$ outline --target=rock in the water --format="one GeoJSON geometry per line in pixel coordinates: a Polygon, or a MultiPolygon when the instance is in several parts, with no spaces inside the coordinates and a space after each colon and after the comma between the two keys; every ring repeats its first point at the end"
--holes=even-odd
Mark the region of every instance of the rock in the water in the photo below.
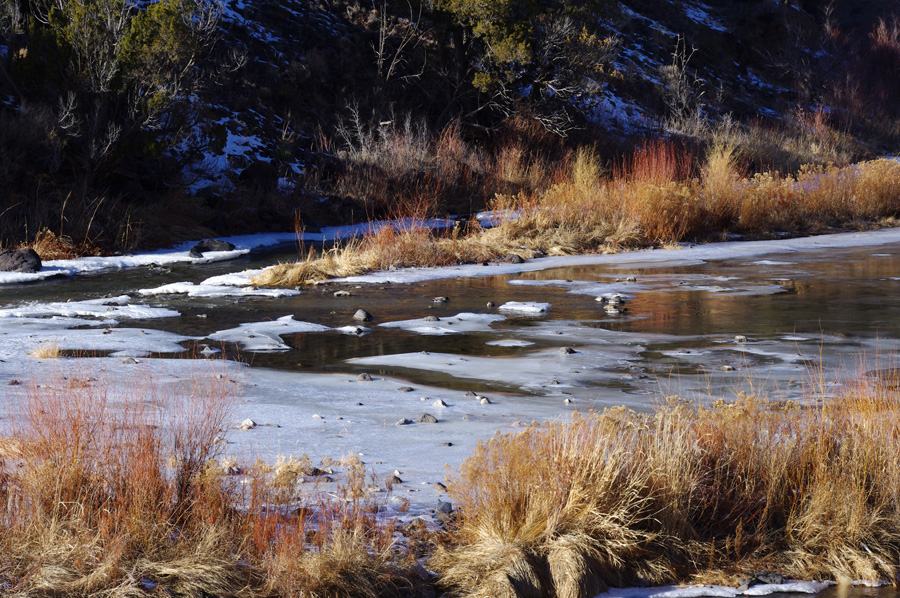
{"type": "Polygon", "coordinates": [[[735,367],[730,365],[724,365],[719,368],[722,371],[734,371],[735,369],[735,367]]]}
{"type": "Polygon", "coordinates": [[[129,357],[122,361],[123,364],[129,364],[129,365],[133,364],[137,364],[138,362],[136,359],[129,357]]]}
{"type": "Polygon", "coordinates": [[[357,381],[372,381],[372,378],[370,374],[364,372],[364,373],[359,374],[357,378],[357,381]]]}
{"type": "Polygon", "coordinates": [[[437,407],[445,408],[448,406],[443,400],[439,399],[432,403],[432,406],[437,407]]]}
{"type": "Polygon", "coordinates": [[[422,321],[429,322],[437,322],[441,320],[436,316],[430,315],[429,316],[425,316],[422,321]]]}
{"type": "Polygon", "coordinates": [[[564,354],[575,354],[576,352],[573,348],[569,347],[563,347],[559,349],[559,353],[564,354]]]}
{"type": "Polygon", "coordinates": [[[351,295],[352,294],[348,291],[344,290],[338,290],[333,293],[334,297],[350,297],[351,295]]]}
{"type": "Polygon", "coordinates": [[[324,419],[321,415],[317,414],[313,414],[312,417],[314,419],[322,420],[324,419]]]}
{"type": "Polygon", "coordinates": [[[16,386],[21,384],[18,380],[14,379],[8,382],[9,387],[10,386],[16,386]]]}
{"type": "Polygon", "coordinates": [[[487,308],[494,308],[496,305],[494,301],[488,301],[486,305],[487,308]]]}
{"type": "Polygon", "coordinates": [[[476,397],[478,396],[475,392],[471,391],[467,391],[465,394],[466,397],[476,397]]]}
{"type": "Polygon", "coordinates": [[[427,413],[422,413],[416,420],[417,423],[438,423],[437,418],[432,415],[427,413]]]}
{"type": "Polygon", "coordinates": [[[437,296],[439,297],[435,297],[432,301],[434,303],[445,303],[449,302],[449,298],[445,296],[437,296]]]}
{"type": "Polygon", "coordinates": [[[204,252],[219,251],[230,251],[235,249],[235,247],[232,243],[214,239],[206,239],[199,242],[192,247],[189,253],[190,256],[197,258],[202,257],[204,252]]]}
{"type": "Polygon", "coordinates": [[[747,341],[747,337],[742,335],[736,335],[733,340],[737,343],[746,343],[747,341]]]}
{"type": "Polygon", "coordinates": [[[511,263],[516,264],[521,264],[525,262],[525,260],[520,256],[516,254],[510,254],[507,256],[507,260],[511,263]]]}
{"type": "Polygon", "coordinates": [[[392,486],[394,484],[399,484],[404,483],[402,479],[396,475],[393,475],[388,478],[388,480],[392,486]]]}
{"type": "Polygon", "coordinates": [[[636,280],[637,280],[635,276],[629,276],[626,278],[626,282],[636,282],[636,280]]]}
{"type": "Polygon", "coordinates": [[[453,509],[452,504],[448,501],[441,501],[439,500],[436,508],[437,512],[443,515],[449,515],[453,513],[453,509]]]}
{"type": "Polygon", "coordinates": [[[398,387],[396,390],[400,392],[412,392],[414,389],[412,387],[406,386],[402,386],[404,387],[398,387]]]}
{"type": "Polygon", "coordinates": [[[398,420],[395,425],[408,425],[414,423],[413,421],[406,418],[405,418],[398,420]]]}
{"type": "Polygon", "coordinates": [[[0,271],[12,272],[31,273],[37,272],[41,270],[42,264],[41,260],[37,253],[31,248],[25,248],[16,250],[6,250],[0,251],[0,271]]]}
{"type": "Polygon", "coordinates": [[[484,405],[488,405],[492,403],[490,399],[486,397],[482,396],[478,397],[480,404],[484,405]]]}
{"type": "Polygon", "coordinates": [[[257,423],[251,419],[247,417],[239,426],[239,430],[249,430],[257,427],[257,423]]]}
{"type": "Polygon", "coordinates": [[[354,314],[353,319],[360,321],[370,321],[373,319],[372,315],[368,312],[362,309],[358,309],[354,314]]]}

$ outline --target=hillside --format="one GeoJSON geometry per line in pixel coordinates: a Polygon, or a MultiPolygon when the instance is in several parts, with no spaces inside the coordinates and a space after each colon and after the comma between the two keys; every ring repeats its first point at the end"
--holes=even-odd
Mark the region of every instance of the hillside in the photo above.
{"type": "Polygon", "coordinates": [[[555,165],[569,163],[576,148],[590,146],[612,171],[649,138],[662,136],[683,149],[688,161],[722,139],[738,148],[745,169],[793,171],[806,163],[845,163],[896,151],[900,142],[900,105],[891,100],[900,92],[900,25],[889,1],[861,3],[787,0],[682,2],[626,1],[540,2],[448,0],[378,4],[340,1],[170,0],[132,4],[118,0],[4,1],[0,15],[0,214],[0,243],[10,245],[39,238],[50,252],[124,251],[202,236],[317,226],[384,216],[466,214],[485,207],[496,194],[531,192],[552,184],[555,165]]]}

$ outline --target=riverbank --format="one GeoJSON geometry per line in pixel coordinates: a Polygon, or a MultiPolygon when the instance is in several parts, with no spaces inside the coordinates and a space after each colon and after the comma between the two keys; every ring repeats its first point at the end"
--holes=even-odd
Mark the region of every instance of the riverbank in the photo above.
{"type": "MultiPolygon", "coordinates": [[[[671,595],[739,595],[743,583],[755,594],[821,591],[829,584],[783,581],[791,579],[885,582],[897,579],[899,470],[891,446],[900,429],[894,378],[859,379],[839,398],[810,397],[804,406],[742,394],[705,407],[672,397],[651,413],[638,414],[622,407],[572,416],[571,421],[540,423],[484,441],[449,478],[449,501],[430,518],[408,514],[396,501],[401,472],[386,480],[371,480],[361,458],[352,456],[315,465],[303,457],[269,462],[226,458],[222,437],[246,432],[228,432],[238,391],[228,364],[205,361],[179,384],[188,386],[191,399],[148,377],[122,382],[86,374],[51,377],[24,392],[11,434],[0,443],[2,487],[0,581],[18,596],[41,596],[50,591],[82,596],[137,595],[162,591],[181,598],[202,593],[220,596],[556,596],[589,598],[614,587],[680,582],[721,584],[671,595]]],[[[265,424],[244,421],[244,430],[265,424]]]]}
{"type": "Polygon", "coordinates": [[[294,286],[359,275],[372,271],[409,267],[427,267],[500,261],[519,262],[536,257],[610,252],[649,247],[673,247],[686,240],[755,236],[773,237],[852,229],[868,229],[894,225],[900,210],[900,162],[889,158],[842,167],[805,167],[793,175],[769,172],[747,177],[740,170],[734,148],[714,146],[694,178],[690,178],[693,166],[684,162],[671,146],[660,143],[639,150],[628,164],[611,176],[605,176],[595,156],[586,150],[579,153],[556,183],[539,192],[494,198],[492,213],[500,215],[497,225],[486,230],[477,224],[437,232],[421,226],[386,227],[320,255],[311,252],[298,262],[275,265],[253,279],[254,284],[264,286],[294,286]]]}

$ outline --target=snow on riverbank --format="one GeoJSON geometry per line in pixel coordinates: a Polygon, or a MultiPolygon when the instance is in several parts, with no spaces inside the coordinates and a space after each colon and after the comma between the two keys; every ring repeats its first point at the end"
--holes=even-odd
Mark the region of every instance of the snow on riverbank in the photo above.
{"type": "Polygon", "coordinates": [[[131,255],[92,257],[44,261],[42,270],[34,273],[0,272],[0,284],[9,284],[39,281],[54,277],[80,275],[121,269],[180,263],[192,263],[199,264],[230,260],[255,250],[292,243],[327,243],[356,238],[368,233],[373,233],[385,227],[400,229],[415,227],[424,227],[434,229],[450,228],[456,225],[457,221],[446,219],[405,219],[386,221],[375,221],[359,224],[323,228],[319,233],[305,232],[265,233],[217,237],[215,238],[235,245],[235,250],[227,251],[205,252],[202,257],[192,257],[189,252],[195,241],[183,243],[173,248],[131,255]]]}

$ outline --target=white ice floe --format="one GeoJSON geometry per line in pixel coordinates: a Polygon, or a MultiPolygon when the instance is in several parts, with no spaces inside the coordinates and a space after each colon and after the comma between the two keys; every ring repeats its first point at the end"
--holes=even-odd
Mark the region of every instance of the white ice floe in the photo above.
{"type": "Polygon", "coordinates": [[[501,311],[514,314],[532,316],[538,316],[546,314],[551,309],[551,304],[547,303],[531,302],[523,302],[512,301],[504,303],[497,309],[501,311]]]}
{"type": "Polygon", "coordinates": [[[533,342],[515,339],[501,339],[499,340],[489,341],[485,344],[491,346],[510,347],[522,347],[531,346],[535,344],[533,342]]]}
{"type": "Polygon", "coordinates": [[[833,582],[797,581],[788,581],[781,584],[759,584],[742,591],[732,587],[712,585],[698,586],[664,586],[645,588],[613,588],[596,596],[596,598],[688,598],[721,597],[730,598],[740,596],[762,596],[779,593],[816,594],[833,585],[833,582]]]}
{"type": "Polygon", "coordinates": [[[232,342],[240,344],[245,351],[256,352],[286,351],[290,349],[281,339],[281,335],[297,333],[318,332],[325,332],[333,329],[322,325],[294,320],[292,315],[288,315],[272,321],[244,323],[235,328],[219,331],[209,335],[209,339],[222,342],[232,342]]]}
{"type": "MultiPolygon", "coordinates": [[[[243,286],[231,286],[224,284],[214,284],[202,283],[198,284],[187,282],[177,282],[150,289],[142,289],[137,292],[144,295],[184,294],[190,297],[203,297],[207,298],[220,297],[266,297],[275,298],[299,295],[300,291],[292,289],[272,288],[261,288],[249,285],[245,281],[243,286]]],[[[229,278],[237,280],[238,276],[229,278]]]]}
{"type": "MultiPolygon", "coordinates": [[[[0,309],[0,321],[18,318],[51,318],[55,317],[74,318],[94,318],[99,319],[105,324],[121,320],[148,319],[180,316],[179,312],[170,309],[139,304],[130,304],[131,298],[127,296],[117,296],[119,297],[78,301],[41,303],[37,302],[18,306],[0,309]]],[[[82,321],[78,324],[91,324],[91,321],[82,321]]]]}
{"type": "Polygon", "coordinates": [[[490,331],[491,323],[505,320],[505,316],[490,314],[480,314],[463,312],[454,316],[442,317],[435,321],[422,318],[409,320],[387,322],[379,325],[385,328],[394,328],[425,335],[443,335],[490,331]]]}

